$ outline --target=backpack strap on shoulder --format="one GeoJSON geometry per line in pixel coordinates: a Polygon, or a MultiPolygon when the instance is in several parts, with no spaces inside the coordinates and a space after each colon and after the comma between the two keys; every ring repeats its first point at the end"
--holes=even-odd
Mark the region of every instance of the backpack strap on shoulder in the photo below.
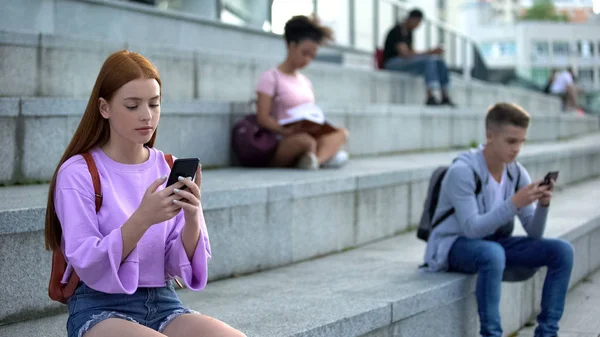
{"type": "Polygon", "coordinates": [[[474,190],[476,197],[481,192],[482,188],[482,182],[480,178],[476,172],[474,171],[473,170],[475,182],[476,186],[475,191],[474,190]]]}
{"type": "Polygon", "coordinates": [[[520,186],[521,174],[521,170],[519,165],[515,160],[515,165],[517,172],[517,178],[515,188],[515,193],[519,190],[520,186]]]}
{"type": "Polygon", "coordinates": [[[516,182],[514,191],[515,193],[519,190],[521,177],[521,170],[519,165],[517,161],[515,161],[508,166],[507,167],[507,174],[510,180],[513,181],[514,174],[516,174],[516,182]],[[511,174],[511,170],[512,168],[513,172],[511,174]]]}
{"type": "Polygon", "coordinates": [[[103,196],[102,198],[101,184],[99,174],[92,155],[88,152],[82,153],[82,154],[82,155],[87,164],[89,172],[91,176],[94,189],[95,199],[96,213],[100,210],[102,204],[103,196]]]}
{"type": "Polygon", "coordinates": [[[173,156],[170,154],[164,154],[164,157],[170,168],[172,168],[174,164],[173,156]]]}

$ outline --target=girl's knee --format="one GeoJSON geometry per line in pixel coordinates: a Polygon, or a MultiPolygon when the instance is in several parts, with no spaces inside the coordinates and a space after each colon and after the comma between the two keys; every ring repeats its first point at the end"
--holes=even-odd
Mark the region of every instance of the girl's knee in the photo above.
{"type": "Polygon", "coordinates": [[[348,129],[344,128],[341,128],[339,131],[343,138],[343,141],[345,144],[350,136],[350,133],[348,129]]]}
{"type": "Polygon", "coordinates": [[[308,152],[308,151],[312,152],[316,151],[317,143],[316,139],[314,137],[307,133],[298,133],[293,136],[294,138],[294,143],[301,147],[304,151],[308,152]]]}

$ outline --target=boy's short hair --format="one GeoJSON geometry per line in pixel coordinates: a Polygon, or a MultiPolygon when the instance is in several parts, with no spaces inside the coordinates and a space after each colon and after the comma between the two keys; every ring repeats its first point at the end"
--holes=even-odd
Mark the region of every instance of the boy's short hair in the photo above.
{"type": "Polygon", "coordinates": [[[485,121],[486,129],[496,129],[503,126],[508,125],[524,128],[528,128],[531,117],[523,108],[516,104],[510,103],[496,103],[488,109],[487,115],[485,121]]]}
{"type": "Polygon", "coordinates": [[[408,18],[421,19],[424,17],[423,12],[419,9],[414,9],[409,12],[408,18]]]}

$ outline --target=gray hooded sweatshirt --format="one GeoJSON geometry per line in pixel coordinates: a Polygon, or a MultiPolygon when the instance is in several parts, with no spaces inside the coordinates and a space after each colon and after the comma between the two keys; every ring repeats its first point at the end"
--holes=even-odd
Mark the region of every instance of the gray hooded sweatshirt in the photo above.
{"type": "Polygon", "coordinates": [[[518,210],[511,199],[514,194],[517,182],[519,179],[519,189],[530,184],[531,179],[526,169],[516,161],[506,165],[507,173],[509,180],[505,186],[505,202],[497,207],[490,209],[495,192],[488,185],[490,174],[483,153],[483,145],[478,149],[474,149],[460,154],[456,161],[449,167],[442,181],[439,199],[435,213],[434,219],[438,218],[445,212],[454,207],[455,213],[443,221],[434,229],[429,238],[425,253],[425,262],[429,271],[448,271],[448,255],[453,244],[460,236],[475,239],[494,239],[511,235],[514,228],[514,217],[517,215],[529,237],[541,238],[544,232],[548,211],[548,207],[536,207],[535,203],[518,210]],[[476,184],[474,173],[478,174],[482,185],[480,194],[475,195],[476,184]]]}

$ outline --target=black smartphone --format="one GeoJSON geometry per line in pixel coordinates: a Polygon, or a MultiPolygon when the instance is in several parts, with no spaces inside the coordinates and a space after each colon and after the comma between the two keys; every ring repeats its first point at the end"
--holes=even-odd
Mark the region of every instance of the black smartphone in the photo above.
{"type": "Polygon", "coordinates": [[[559,171],[551,171],[549,172],[548,172],[540,186],[550,185],[551,180],[553,180],[555,183],[559,175],[559,171]]]}
{"type": "MultiPolygon", "coordinates": [[[[195,174],[199,164],[199,158],[179,158],[175,160],[168,179],[166,187],[171,185],[178,181],[178,177],[181,176],[185,178],[190,177],[195,178],[195,174]]],[[[180,189],[186,189],[187,187],[185,185],[180,189]]]]}

